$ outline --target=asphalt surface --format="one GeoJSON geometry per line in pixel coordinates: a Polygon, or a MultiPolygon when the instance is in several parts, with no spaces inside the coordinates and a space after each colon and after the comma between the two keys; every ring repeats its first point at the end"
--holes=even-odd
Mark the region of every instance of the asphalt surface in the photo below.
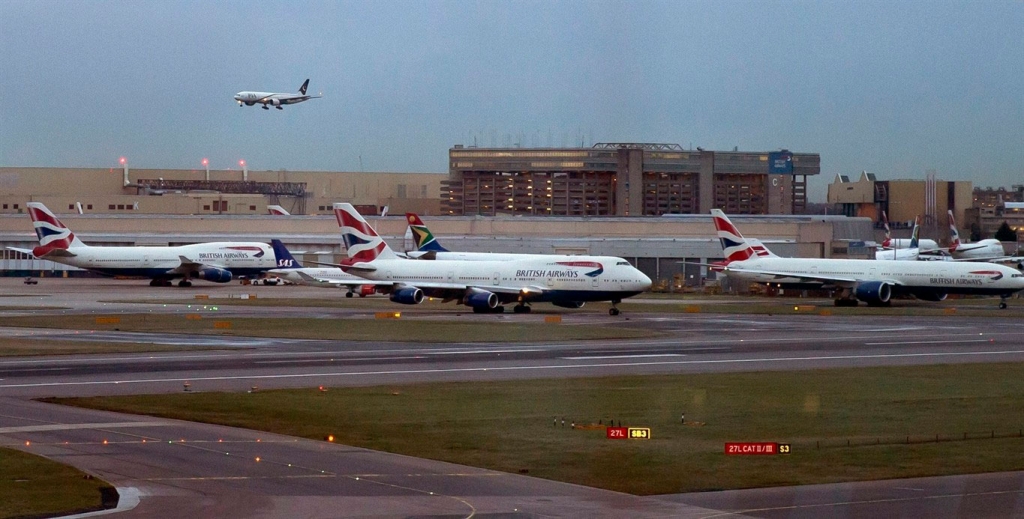
{"type": "MultiPolygon", "coordinates": [[[[44,455],[95,474],[123,489],[137,488],[142,498],[134,509],[117,514],[129,517],[340,517],[345,516],[442,517],[704,517],[744,515],[754,517],[1024,517],[1024,474],[1012,473],[662,496],[643,498],[538,479],[238,429],[69,408],[29,401],[36,397],[153,393],[212,390],[245,391],[257,388],[374,385],[449,380],[486,380],[638,374],[810,369],[833,367],[980,362],[1024,361],[1024,326],[1015,318],[993,317],[847,317],[785,314],[754,316],[702,314],[633,314],[625,304],[622,317],[564,310],[562,327],[618,320],[621,325],[660,330],[666,337],[645,340],[508,343],[397,343],[264,339],[169,334],[0,328],[0,337],[39,337],[51,340],[149,343],[190,347],[179,352],[0,358],[0,443],[44,455]]],[[[50,280],[39,288],[0,283],[0,315],[53,316],[72,313],[189,312],[190,292],[136,286],[132,281],[50,280]],[[110,300],[168,299],[181,298],[183,305],[119,303],[110,300]],[[50,285],[60,282],[59,294],[50,285]]],[[[222,307],[221,316],[297,315],[339,319],[370,316],[374,311],[348,308],[222,307]]],[[[285,287],[232,287],[209,288],[215,296],[253,292],[280,297],[342,297],[341,292],[285,287]]],[[[440,319],[543,321],[542,315],[474,315],[446,311],[440,319]]],[[[413,319],[440,318],[427,310],[402,316],[413,319]]]]}

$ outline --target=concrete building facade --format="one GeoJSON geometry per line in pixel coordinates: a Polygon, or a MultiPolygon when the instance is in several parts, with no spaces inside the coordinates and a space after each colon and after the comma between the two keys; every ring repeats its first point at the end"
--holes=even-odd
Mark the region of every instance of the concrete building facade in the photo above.
{"type": "Polygon", "coordinates": [[[777,152],[725,152],[685,150],[677,144],[601,143],[589,148],[476,148],[457,145],[449,150],[449,177],[442,185],[442,211],[451,215],[614,216],[655,216],[665,214],[704,214],[713,208],[720,208],[730,214],[800,214],[806,206],[806,178],[820,173],[820,156],[816,154],[777,152]]]}

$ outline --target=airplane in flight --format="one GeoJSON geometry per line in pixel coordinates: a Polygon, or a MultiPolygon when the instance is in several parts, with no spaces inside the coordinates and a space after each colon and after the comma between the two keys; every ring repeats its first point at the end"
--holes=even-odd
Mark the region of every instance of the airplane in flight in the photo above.
{"type": "MultiPolygon", "coordinates": [[[[304,267],[290,252],[279,239],[272,239],[271,243],[277,262],[277,268],[271,269],[268,274],[292,283],[313,286],[347,289],[346,296],[350,298],[357,294],[361,297],[374,294],[378,283],[344,272],[339,267],[304,267]]],[[[392,284],[386,283],[387,287],[392,284]]]]}
{"type": "Polygon", "coordinates": [[[280,205],[267,205],[268,214],[275,216],[290,216],[290,212],[289,212],[280,205]]]}
{"type": "Polygon", "coordinates": [[[256,276],[275,267],[273,251],[267,244],[255,242],[216,242],[174,246],[90,246],[85,244],[42,203],[30,201],[27,206],[40,245],[32,249],[9,248],[32,256],[110,276],[135,276],[152,278],[150,286],[170,286],[172,279],[181,278],[178,287],[190,287],[194,278],[219,283],[226,283],[239,276],[256,276]]]}
{"type": "Polygon", "coordinates": [[[619,315],[618,304],[624,299],[641,293],[650,287],[652,281],[623,258],[605,256],[573,257],[532,257],[504,260],[444,260],[422,261],[399,258],[350,203],[335,203],[334,208],[349,257],[341,266],[345,270],[370,280],[387,282],[391,301],[403,304],[418,304],[427,296],[460,303],[473,308],[474,313],[504,312],[504,304],[515,303],[514,313],[529,313],[531,303],[547,302],[559,307],[580,308],[587,302],[610,301],[612,305],[609,315],[619,315]]]}
{"type": "Polygon", "coordinates": [[[281,111],[283,105],[294,104],[302,102],[310,99],[323,97],[320,95],[306,95],[309,79],[306,79],[301,86],[298,94],[246,91],[238,92],[234,97],[240,106],[252,106],[256,104],[261,104],[263,109],[269,110],[269,106],[273,106],[281,111]]]}
{"type": "Polygon", "coordinates": [[[999,308],[1006,309],[1006,297],[1024,289],[1024,273],[1003,265],[950,262],[886,261],[855,259],[785,258],[772,254],[765,256],[756,251],[721,210],[712,209],[712,215],[726,260],[711,267],[741,281],[807,287],[838,289],[840,297],[835,300],[835,306],[856,306],[860,300],[871,306],[890,306],[892,295],[907,294],[926,301],[943,301],[948,294],[972,294],[1000,296],[999,308]]]}

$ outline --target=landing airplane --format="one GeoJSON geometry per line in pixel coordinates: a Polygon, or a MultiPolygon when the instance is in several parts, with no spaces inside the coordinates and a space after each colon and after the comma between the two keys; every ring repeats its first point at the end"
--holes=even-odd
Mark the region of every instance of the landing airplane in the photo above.
{"type": "Polygon", "coordinates": [[[347,271],[373,281],[385,281],[392,285],[386,289],[394,303],[419,304],[426,295],[460,303],[472,307],[475,313],[504,312],[504,304],[515,303],[514,313],[530,312],[530,304],[544,301],[565,308],[579,308],[589,301],[611,301],[610,315],[620,315],[617,305],[625,298],[639,294],[650,287],[651,280],[621,257],[593,256],[585,259],[553,257],[479,261],[451,260],[417,261],[398,257],[350,203],[335,203],[334,208],[349,258],[341,267],[347,271]]]}
{"type": "Polygon", "coordinates": [[[244,105],[248,106],[252,106],[256,104],[263,104],[262,109],[269,110],[269,106],[273,106],[282,111],[282,105],[294,104],[305,101],[309,99],[322,97],[322,95],[306,95],[309,79],[306,79],[300,88],[298,94],[245,91],[239,92],[234,96],[240,107],[244,105]]]}
{"type": "Polygon", "coordinates": [[[856,306],[860,300],[871,306],[890,306],[892,294],[909,294],[926,301],[942,301],[949,294],[967,294],[996,295],[1001,298],[1000,309],[1006,308],[1006,297],[1024,289],[1024,273],[1002,265],[952,262],[881,261],[852,259],[788,258],[760,255],[750,244],[721,210],[712,209],[712,215],[726,260],[713,266],[727,275],[745,282],[750,282],[821,288],[834,288],[840,290],[840,297],[835,300],[835,306],[856,306]]]}
{"type": "Polygon", "coordinates": [[[111,276],[135,276],[152,278],[150,286],[170,286],[172,279],[181,278],[178,287],[190,287],[192,278],[221,283],[227,283],[237,276],[256,276],[276,266],[273,252],[267,244],[254,242],[219,242],[174,246],[88,246],[77,237],[42,203],[28,202],[27,207],[41,245],[30,250],[10,248],[33,256],[111,276]]]}
{"type": "MultiPolygon", "coordinates": [[[[296,284],[315,286],[347,289],[346,296],[350,298],[357,293],[360,297],[375,294],[377,284],[360,277],[345,273],[339,267],[305,267],[296,259],[292,255],[280,240],[274,238],[271,243],[277,262],[277,268],[271,270],[267,273],[296,284]]],[[[390,282],[384,285],[390,286],[390,282]]]]}

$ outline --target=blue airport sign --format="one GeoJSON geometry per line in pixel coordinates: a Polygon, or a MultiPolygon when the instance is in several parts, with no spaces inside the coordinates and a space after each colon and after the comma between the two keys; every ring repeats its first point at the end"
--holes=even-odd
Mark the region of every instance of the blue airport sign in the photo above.
{"type": "Polygon", "coordinates": [[[793,174],[792,153],[786,150],[783,150],[778,152],[771,152],[768,154],[769,174],[793,174]]]}

